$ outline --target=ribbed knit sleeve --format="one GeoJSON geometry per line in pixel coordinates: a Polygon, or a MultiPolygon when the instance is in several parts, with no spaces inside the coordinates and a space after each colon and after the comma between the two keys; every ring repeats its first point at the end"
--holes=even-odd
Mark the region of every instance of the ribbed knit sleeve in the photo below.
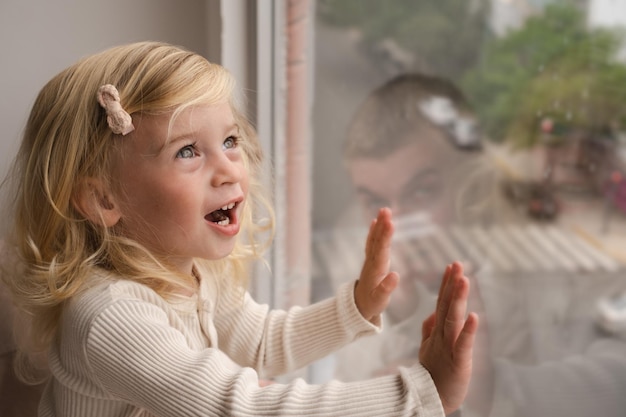
{"type": "MultiPolygon", "coordinates": [[[[182,417],[195,416],[443,416],[441,404],[430,375],[419,365],[402,370],[400,374],[356,383],[331,382],[323,385],[308,385],[301,379],[289,384],[276,384],[260,388],[257,374],[252,368],[239,366],[224,352],[211,344],[206,325],[184,305],[178,310],[145,287],[132,283],[121,283],[113,286],[96,289],[69,304],[65,310],[59,340],[50,353],[50,366],[54,377],[43,398],[39,415],[68,417],[141,416],[182,417]]],[[[342,313],[345,303],[328,301],[325,305],[311,308],[313,317],[331,317],[342,313]]],[[[328,338],[317,326],[312,326],[320,338],[332,340],[311,345],[322,346],[335,344],[336,340],[354,337],[347,329],[340,331],[341,336],[328,338]]],[[[270,317],[268,327],[280,326],[270,317]]],[[[298,347],[290,350],[297,351],[305,348],[298,347]]]]}
{"type": "Polygon", "coordinates": [[[247,293],[243,300],[236,294],[221,296],[215,316],[215,323],[219,337],[219,347],[241,365],[254,367],[264,377],[270,377],[295,370],[331,353],[359,337],[374,334],[380,331],[380,327],[365,320],[359,312],[354,301],[354,283],[347,283],[340,287],[335,297],[304,308],[294,307],[287,311],[270,311],[266,305],[257,305],[247,293]]]}

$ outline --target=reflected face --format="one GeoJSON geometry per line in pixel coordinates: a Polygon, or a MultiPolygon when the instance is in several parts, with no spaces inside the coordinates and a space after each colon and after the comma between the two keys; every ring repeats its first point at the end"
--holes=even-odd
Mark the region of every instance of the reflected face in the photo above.
{"type": "MultiPolygon", "coordinates": [[[[355,187],[358,200],[368,224],[380,207],[391,207],[398,232],[403,217],[418,214],[418,218],[444,226],[454,221],[454,201],[455,189],[451,176],[446,174],[453,170],[462,154],[449,144],[444,133],[433,130],[426,141],[417,139],[408,145],[399,148],[387,156],[379,158],[371,157],[355,159],[348,166],[349,174],[355,187]]],[[[408,317],[416,307],[417,293],[416,282],[418,281],[434,292],[438,291],[441,275],[425,276],[418,268],[411,253],[401,241],[393,244],[392,268],[400,274],[400,286],[395,292],[387,311],[393,320],[398,321],[408,317]]],[[[442,273],[445,265],[441,265],[442,273]]]]}
{"type": "Polygon", "coordinates": [[[219,259],[228,255],[233,249],[240,226],[239,219],[248,187],[248,179],[239,143],[238,130],[229,104],[194,106],[183,111],[170,126],[170,114],[139,116],[135,122],[136,131],[121,139],[120,151],[113,170],[120,185],[116,198],[121,207],[122,217],[118,226],[124,235],[136,240],[153,253],[184,273],[191,273],[193,258],[219,259]]]}
{"type": "Polygon", "coordinates": [[[399,148],[385,157],[368,157],[356,158],[349,163],[348,170],[361,207],[367,221],[375,217],[378,210],[382,207],[391,207],[394,218],[418,212],[422,212],[439,224],[444,224],[453,220],[453,193],[447,172],[452,169],[459,156],[459,152],[452,147],[443,133],[433,130],[427,140],[417,140],[410,144],[399,148]]]}

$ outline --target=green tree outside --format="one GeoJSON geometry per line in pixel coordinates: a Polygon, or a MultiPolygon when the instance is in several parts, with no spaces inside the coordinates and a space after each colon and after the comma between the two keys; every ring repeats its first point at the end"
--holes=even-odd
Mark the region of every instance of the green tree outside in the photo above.
{"type": "Polygon", "coordinates": [[[626,67],[615,59],[619,47],[623,45],[621,33],[604,29],[587,29],[584,12],[570,3],[561,2],[547,6],[542,15],[529,18],[523,27],[500,39],[492,39],[487,46],[482,62],[467,74],[461,83],[476,107],[486,131],[491,139],[497,141],[508,141],[518,146],[529,147],[538,143],[542,137],[540,126],[542,120],[550,119],[554,124],[553,134],[562,139],[566,138],[568,132],[585,132],[590,135],[600,132],[622,129],[626,120],[624,108],[626,101],[626,67]]]}
{"type": "Polygon", "coordinates": [[[466,70],[475,66],[480,56],[480,52],[485,36],[486,21],[489,15],[490,0],[317,0],[317,17],[325,24],[337,27],[358,29],[363,38],[363,45],[371,47],[386,40],[392,40],[415,58],[414,66],[406,69],[439,74],[454,79],[459,78],[466,70]]]}

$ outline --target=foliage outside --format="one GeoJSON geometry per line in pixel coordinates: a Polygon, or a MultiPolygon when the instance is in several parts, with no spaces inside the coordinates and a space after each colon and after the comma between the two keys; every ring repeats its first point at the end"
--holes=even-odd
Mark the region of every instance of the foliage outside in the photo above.
{"type": "MultiPolygon", "coordinates": [[[[544,137],[539,126],[544,119],[551,119],[554,124],[553,137],[565,138],[569,132],[591,136],[623,130],[626,122],[626,67],[615,59],[620,48],[625,46],[620,31],[588,27],[581,3],[577,0],[556,0],[526,20],[523,27],[498,37],[488,31],[489,0],[396,0],[392,1],[370,0],[317,0],[318,16],[324,24],[357,30],[362,36],[362,45],[371,50],[382,43],[391,40],[414,58],[412,65],[399,70],[427,72],[447,77],[459,83],[478,113],[487,136],[497,142],[508,141],[521,147],[533,146],[544,137]]],[[[373,66],[383,58],[372,55],[373,66]]]]}
{"type": "Polygon", "coordinates": [[[577,8],[561,1],[546,8],[542,15],[528,19],[523,27],[500,39],[494,39],[487,45],[483,62],[465,76],[462,84],[478,111],[486,131],[491,139],[497,141],[508,141],[520,147],[531,147],[547,136],[540,129],[541,122],[549,118],[553,123],[552,137],[562,140],[574,135],[586,137],[605,136],[624,128],[626,95],[626,67],[615,58],[623,42],[619,31],[587,28],[584,14],[577,8]]]}
{"type": "MultiPolygon", "coordinates": [[[[410,65],[401,69],[434,73],[456,79],[466,70],[477,63],[485,34],[486,20],[489,15],[489,0],[383,0],[317,0],[317,15],[324,24],[337,27],[356,29],[362,37],[362,46],[371,50],[391,40],[414,59],[410,65]]],[[[372,64],[381,64],[378,59],[374,59],[372,64]]]]}

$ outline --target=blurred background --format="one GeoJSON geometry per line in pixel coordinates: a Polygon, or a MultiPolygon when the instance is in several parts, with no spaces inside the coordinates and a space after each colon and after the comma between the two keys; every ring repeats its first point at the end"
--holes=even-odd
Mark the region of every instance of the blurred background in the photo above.
{"type": "MultiPolygon", "coordinates": [[[[586,188],[585,181],[594,182],[597,193],[602,194],[610,170],[620,170],[619,150],[624,118],[624,62],[626,51],[623,40],[626,11],[626,3],[618,0],[553,1],[549,0],[474,0],[460,3],[455,1],[380,1],[320,0],[317,4],[315,67],[314,150],[316,165],[324,168],[314,170],[314,193],[327,198],[315,205],[313,221],[316,229],[334,225],[338,209],[349,204],[351,189],[345,174],[337,176],[342,157],[341,146],[351,117],[367,93],[399,73],[414,71],[446,77],[461,87],[479,117],[487,141],[497,145],[498,150],[513,149],[521,151],[502,163],[510,163],[508,174],[520,180],[540,179],[544,169],[542,157],[546,133],[541,128],[541,120],[548,119],[554,123],[553,130],[547,133],[557,142],[555,175],[564,176],[555,188],[586,188]],[[603,149],[608,159],[595,162],[591,179],[573,170],[574,153],[595,155],[603,149]],[[571,149],[578,145],[579,139],[595,150],[571,149]],[[522,166],[522,155],[528,158],[522,166]]],[[[619,207],[618,197],[613,203],[619,207]]]]}

